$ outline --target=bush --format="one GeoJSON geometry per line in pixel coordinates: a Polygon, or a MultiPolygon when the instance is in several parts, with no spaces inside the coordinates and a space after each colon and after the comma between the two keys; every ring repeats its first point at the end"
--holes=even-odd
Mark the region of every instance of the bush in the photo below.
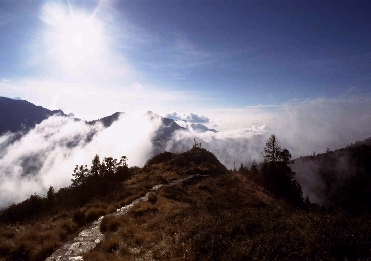
{"type": "Polygon", "coordinates": [[[120,226],[122,221],[120,217],[116,216],[107,216],[105,217],[104,217],[100,225],[100,231],[103,233],[109,231],[109,232],[113,232],[117,231],[120,226]]]}
{"type": "Polygon", "coordinates": [[[79,225],[81,226],[81,225],[85,224],[85,213],[81,210],[79,210],[73,213],[73,221],[79,225]]]}
{"type": "Polygon", "coordinates": [[[90,208],[85,214],[85,221],[88,222],[92,222],[96,220],[102,216],[106,214],[105,210],[101,208],[90,208]]]}
{"type": "Polygon", "coordinates": [[[163,152],[153,157],[146,162],[145,167],[147,167],[154,164],[158,164],[164,162],[166,162],[170,160],[174,157],[175,154],[168,152],[163,152]]]}
{"type": "Polygon", "coordinates": [[[151,204],[155,204],[157,201],[157,196],[155,192],[152,192],[148,194],[148,202],[153,203],[151,204]]]}
{"type": "Polygon", "coordinates": [[[102,246],[103,250],[106,252],[112,252],[118,249],[120,245],[120,237],[116,234],[112,234],[107,236],[105,241],[103,241],[102,246]]]}

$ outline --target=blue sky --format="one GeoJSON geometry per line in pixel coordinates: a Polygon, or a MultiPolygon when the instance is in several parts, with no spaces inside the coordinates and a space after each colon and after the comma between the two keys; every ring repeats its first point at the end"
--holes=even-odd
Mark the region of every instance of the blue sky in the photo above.
{"type": "Polygon", "coordinates": [[[60,108],[84,118],[93,118],[110,114],[115,111],[150,110],[163,114],[169,112],[205,112],[220,109],[241,109],[259,105],[281,105],[296,101],[323,99],[344,99],[358,97],[371,97],[371,67],[371,4],[366,1],[203,1],[176,1],[170,0],[134,1],[16,1],[5,0],[0,3],[0,61],[0,76],[3,80],[0,86],[0,96],[20,97],[49,108],[60,108]],[[90,27],[80,27],[84,31],[93,30],[89,35],[78,31],[79,22],[88,19],[94,22],[90,27]],[[69,27],[65,24],[76,16],[82,18],[69,27]],[[82,33],[82,39],[75,36],[82,33]]]}
{"type": "MultiPolygon", "coordinates": [[[[42,190],[41,179],[46,191],[49,185],[69,185],[71,170],[76,163],[81,164],[97,152],[102,156],[128,155],[129,164],[144,164],[149,154],[153,132],[159,126],[157,121],[149,122],[138,116],[149,110],[164,116],[169,115],[174,119],[203,124],[220,132],[196,134],[204,146],[206,141],[211,151],[231,169],[233,163],[246,163],[259,159],[265,141],[272,133],[276,134],[282,146],[289,149],[294,158],[343,147],[352,142],[371,137],[371,1],[295,1],[147,0],[69,0],[50,1],[36,0],[0,0],[0,96],[23,99],[50,109],[60,109],[81,119],[92,120],[110,115],[117,111],[129,112],[127,118],[104,130],[88,145],[65,150],[65,141],[87,133],[90,127],[72,119],[63,117],[52,117],[40,124],[17,144],[7,147],[0,160],[0,170],[15,172],[12,184],[7,174],[5,183],[6,196],[23,199],[33,192],[42,190]],[[19,181],[17,165],[28,152],[46,155],[44,173],[30,180],[19,181]]],[[[193,137],[194,133],[177,132],[167,146],[180,145],[184,137],[193,137]]],[[[11,136],[5,133],[0,139],[5,144],[11,136]]]]}

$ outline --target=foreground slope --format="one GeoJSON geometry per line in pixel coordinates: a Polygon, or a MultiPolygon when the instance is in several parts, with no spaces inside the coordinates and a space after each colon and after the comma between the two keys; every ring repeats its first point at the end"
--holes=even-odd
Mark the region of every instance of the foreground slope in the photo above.
{"type": "MultiPolygon", "coordinates": [[[[103,190],[94,190],[88,187],[76,191],[80,193],[85,191],[92,193],[86,202],[72,204],[74,197],[68,198],[60,197],[65,191],[55,193],[55,197],[49,197],[39,201],[50,208],[42,208],[31,217],[18,223],[4,221],[0,228],[0,260],[43,260],[64,243],[70,240],[92,222],[104,214],[112,213],[145,194],[150,188],[157,184],[168,184],[172,181],[195,175],[192,179],[159,189],[150,193],[147,201],[138,203],[126,215],[105,217],[101,222],[100,229],[106,238],[94,250],[84,256],[84,260],[266,260],[367,260],[371,246],[371,223],[368,215],[353,216],[340,212],[328,212],[308,203],[306,208],[300,209],[281,199],[275,198],[259,186],[254,183],[256,172],[248,171],[243,174],[236,172],[230,172],[209,152],[204,149],[196,147],[187,152],[178,154],[166,152],[158,155],[149,160],[143,168],[121,168],[119,172],[113,174],[113,180],[102,177],[103,190]]],[[[13,218],[21,209],[13,208],[13,218]]],[[[96,182],[86,185],[99,188],[96,182]]]]}
{"type": "Polygon", "coordinates": [[[105,218],[100,226],[105,235],[105,241],[99,244],[95,250],[84,256],[84,260],[245,260],[348,260],[367,259],[369,255],[371,225],[368,217],[353,217],[339,213],[327,213],[313,206],[305,210],[295,208],[283,201],[271,197],[268,193],[251,181],[250,177],[230,173],[221,175],[202,177],[164,188],[150,194],[148,202],[142,202],[134,207],[127,216],[105,218]]]}

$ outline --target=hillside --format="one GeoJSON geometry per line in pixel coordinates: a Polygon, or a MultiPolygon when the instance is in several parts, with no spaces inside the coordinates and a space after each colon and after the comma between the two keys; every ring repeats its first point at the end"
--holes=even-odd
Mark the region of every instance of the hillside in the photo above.
{"type": "Polygon", "coordinates": [[[166,152],[151,158],[143,168],[128,168],[124,157],[120,162],[106,158],[101,163],[97,157],[93,161],[90,169],[76,168],[74,185],[58,192],[49,191],[45,198],[35,195],[23,203],[12,206],[1,215],[0,242],[0,260],[43,260],[63,244],[77,236],[78,232],[90,226],[91,222],[103,215],[107,215],[100,223],[100,229],[105,239],[90,252],[84,255],[84,260],[280,260],[350,260],[365,259],[369,257],[371,225],[368,215],[352,216],[344,212],[328,212],[308,202],[304,207],[296,207],[284,199],[275,197],[253,181],[259,180],[260,171],[243,169],[238,172],[230,172],[209,152],[197,146],[188,151],[178,154],[166,152]],[[125,215],[108,215],[127,205],[144,194],[157,184],[168,184],[148,194],[148,200],[137,203],[125,215]],[[110,162],[116,162],[111,172],[107,171],[110,162]],[[185,177],[193,178],[172,184],[171,181],[180,180],[185,177]]]}
{"type": "Polygon", "coordinates": [[[357,142],[347,147],[333,151],[328,150],[326,153],[303,157],[296,159],[293,168],[298,174],[298,179],[302,186],[307,189],[306,193],[310,195],[310,199],[313,201],[331,208],[341,208],[346,209],[354,213],[362,213],[371,211],[371,193],[370,189],[371,185],[371,151],[370,138],[362,142],[357,142]]]}

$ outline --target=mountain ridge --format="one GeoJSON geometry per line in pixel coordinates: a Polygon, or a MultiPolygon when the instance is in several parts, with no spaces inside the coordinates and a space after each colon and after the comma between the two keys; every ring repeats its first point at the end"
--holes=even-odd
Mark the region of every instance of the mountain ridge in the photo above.
{"type": "Polygon", "coordinates": [[[32,103],[25,100],[17,100],[5,97],[0,97],[0,119],[2,119],[0,122],[0,135],[1,135],[8,131],[12,132],[16,132],[22,130],[28,130],[36,126],[35,125],[40,123],[47,118],[53,115],[59,114],[63,116],[68,116],[61,110],[50,110],[41,106],[38,106],[32,103]]]}

